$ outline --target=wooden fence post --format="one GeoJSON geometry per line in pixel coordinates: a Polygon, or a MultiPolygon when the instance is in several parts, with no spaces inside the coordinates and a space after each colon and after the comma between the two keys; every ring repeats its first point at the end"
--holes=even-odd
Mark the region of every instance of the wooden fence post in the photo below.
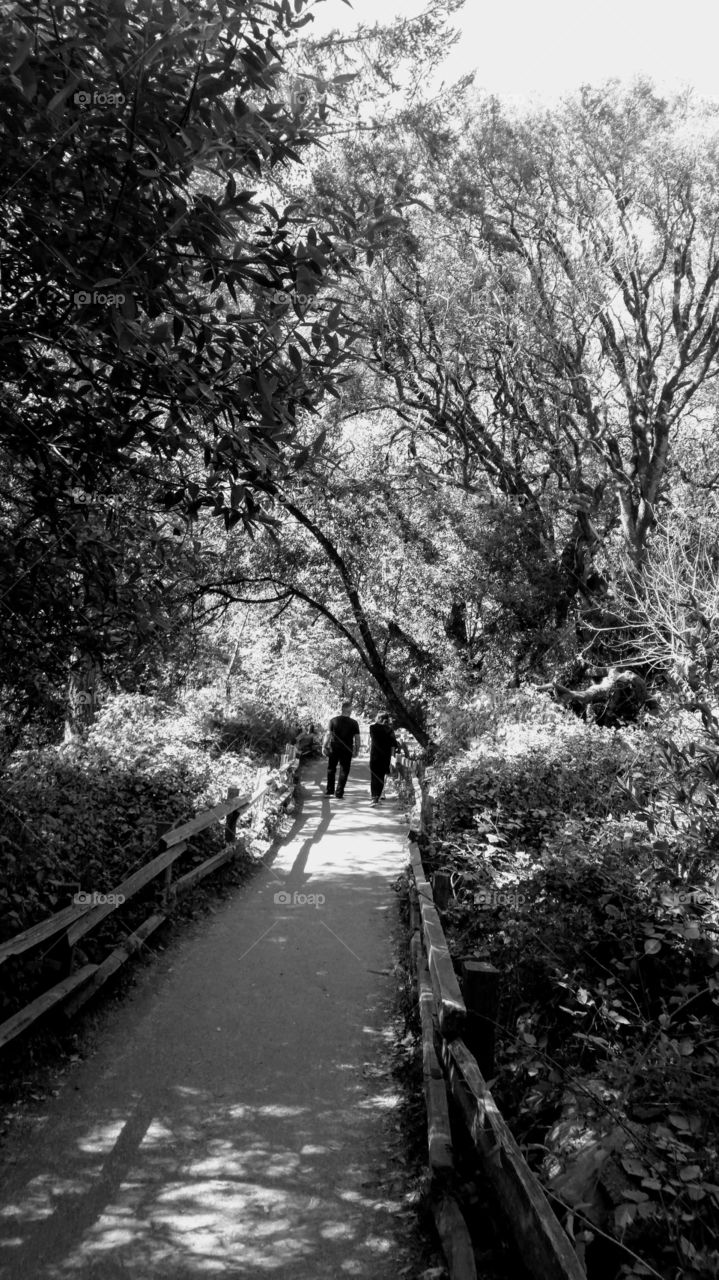
{"type": "MultiPolygon", "coordinates": [[[[239,811],[227,815],[225,827],[225,843],[228,844],[234,842],[236,838],[236,829],[239,816],[239,811]]],[[[240,794],[239,787],[228,787],[227,798],[229,800],[240,794]]]]}
{"type": "MultiPolygon", "coordinates": [[[[166,911],[170,904],[172,895],[172,883],[173,867],[171,863],[165,870],[163,880],[162,903],[162,909],[166,911]]],[[[165,832],[170,829],[166,825],[164,821],[156,820],[155,827],[155,843],[159,845],[162,837],[165,832]]]]}
{"type": "Polygon", "coordinates": [[[73,973],[75,958],[75,947],[69,943],[68,937],[65,933],[50,951],[50,955],[56,954],[58,963],[63,977],[67,978],[73,973]]]}
{"type": "Polygon", "coordinates": [[[462,975],[462,992],[468,1013],[465,1037],[466,1044],[475,1058],[485,1081],[494,1077],[495,1035],[499,1001],[499,985],[500,971],[490,963],[468,958],[461,961],[462,975]]]}
{"type": "Polygon", "coordinates": [[[417,931],[421,929],[422,924],[419,903],[418,893],[415,884],[411,883],[409,887],[409,931],[411,937],[417,931]]]}
{"type": "Polygon", "coordinates": [[[426,766],[424,760],[418,760],[416,773],[420,792],[420,832],[427,839],[431,838],[433,827],[433,806],[426,777],[426,766]]]}
{"type": "MultiPolygon", "coordinates": [[[[268,784],[270,768],[263,768],[258,773],[254,790],[251,799],[252,810],[251,831],[256,833],[261,824],[265,810],[266,804],[266,795],[263,795],[257,804],[252,803],[258,795],[263,792],[268,784]]],[[[250,834],[249,839],[254,838],[250,834]]]]}
{"type": "Polygon", "coordinates": [[[443,912],[447,910],[451,894],[451,874],[446,871],[436,871],[432,878],[432,888],[435,905],[439,912],[443,912]]]}

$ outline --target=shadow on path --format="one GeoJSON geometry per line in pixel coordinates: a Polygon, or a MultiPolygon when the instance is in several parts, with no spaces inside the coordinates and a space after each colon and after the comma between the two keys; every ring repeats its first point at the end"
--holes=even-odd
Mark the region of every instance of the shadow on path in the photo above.
{"type": "Polygon", "coordinates": [[[402,1202],[403,1174],[393,1128],[398,1098],[389,1067],[395,994],[390,937],[397,907],[391,885],[405,862],[402,830],[391,807],[369,810],[367,764],[357,761],[342,803],[321,795],[322,762],[303,771],[303,809],[283,843],[248,885],[141,977],[137,993],[120,1006],[95,1055],[73,1072],[24,1149],[5,1151],[0,1205],[0,1273],[9,1280],[113,1280],[124,1276],[184,1279],[278,1276],[285,1280],[395,1280],[411,1258],[415,1211],[402,1202]]]}

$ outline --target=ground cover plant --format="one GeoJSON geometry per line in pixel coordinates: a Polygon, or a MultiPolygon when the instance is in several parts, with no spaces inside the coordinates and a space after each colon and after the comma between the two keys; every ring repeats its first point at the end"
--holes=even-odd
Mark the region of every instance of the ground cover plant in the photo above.
{"type": "Polygon", "coordinates": [[[453,871],[454,896],[446,918],[454,957],[472,955],[492,961],[502,972],[495,1096],[583,1257],[591,1276],[708,1276],[716,1274],[719,1191],[719,1082],[717,857],[719,830],[711,789],[697,785],[705,762],[691,718],[674,717],[672,743],[664,741],[660,722],[651,729],[602,730],[548,704],[541,713],[534,696],[517,695],[495,711],[489,730],[480,704],[476,711],[485,731],[467,751],[436,767],[438,824],[435,865],[453,871]],[[685,805],[689,773],[694,779],[694,810],[685,805]]]}

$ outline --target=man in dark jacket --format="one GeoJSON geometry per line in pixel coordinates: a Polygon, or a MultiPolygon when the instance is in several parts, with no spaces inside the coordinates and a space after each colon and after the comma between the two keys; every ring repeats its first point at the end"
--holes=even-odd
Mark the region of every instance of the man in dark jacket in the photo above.
{"type": "Polygon", "coordinates": [[[339,800],[343,796],[353,757],[358,754],[360,746],[360,728],[358,722],[350,714],[352,707],[350,700],[342,703],[340,715],[332,718],[329,725],[325,741],[327,745],[328,755],[327,786],[326,792],[328,796],[336,795],[339,800]],[[335,778],[338,770],[339,775],[335,792],[335,778]]]}
{"type": "Polygon", "coordinates": [[[389,714],[381,713],[369,727],[370,749],[369,759],[370,775],[371,805],[376,806],[381,798],[386,776],[390,770],[392,754],[400,749],[400,745],[392,728],[389,714]]]}

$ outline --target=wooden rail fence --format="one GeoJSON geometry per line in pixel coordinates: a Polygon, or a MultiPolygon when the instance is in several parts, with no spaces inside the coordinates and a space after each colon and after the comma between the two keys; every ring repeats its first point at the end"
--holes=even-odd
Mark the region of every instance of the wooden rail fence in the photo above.
{"type": "MultiPolygon", "coordinates": [[[[507,1234],[529,1275],[538,1280],[586,1280],[584,1269],[497,1106],[486,1081],[493,1075],[493,1033],[498,997],[498,971],[492,966],[469,961],[463,963],[463,990],[455,972],[440,917],[443,883],[437,895],[427,877],[418,844],[410,841],[410,858],[413,880],[410,890],[410,953],[421,1017],[423,1060],[423,1084],[427,1111],[431,1206],[451,1280],[477,1280],[471,1236],[459,1204],[453,1158],[449,1098],[456,1104],[455,1112],[468,1131],[482,1173],[507,1228],[507,1234]]],[[[431,801],[423,772],[418,770],[420,833],[426,838],[431,830],[431,801]]]]}
{"type": "Polygon", "coordinates": [[[288,743],[276,771],[266,771],[252,794],[240,794],[238,788],[231,788],[226,800],[188,821],[157,834],[157,855],[113,889],[104,894],[84,894],[89,902],[77,902],[0,944],[0,966],[10,958],[28,953],[55,937],[70,971],[67,976],[0,1025],[0,1049],[13,1041],[53,1008],[62,1005],[66,1016],[72,1016],[142,945],[151,934],[167,919],[172,906],[178,897],[228,861],[247,851],[246,841],[237,838],[236,827],[239,816],[253,809],[262,813],[270,795],[286,791],[285,802],[291,793],[292,781],[299,763],[295,747],[288,743]],[[99,964],[87,964],[72,973],[74,947],[81,938],[160,875],[164,876],[162,906],[149,917],[99,964]],[[173,865],[188,850],[191,837],[222,819],[225,823],[225,848],[172,882],[173,865]]]}

